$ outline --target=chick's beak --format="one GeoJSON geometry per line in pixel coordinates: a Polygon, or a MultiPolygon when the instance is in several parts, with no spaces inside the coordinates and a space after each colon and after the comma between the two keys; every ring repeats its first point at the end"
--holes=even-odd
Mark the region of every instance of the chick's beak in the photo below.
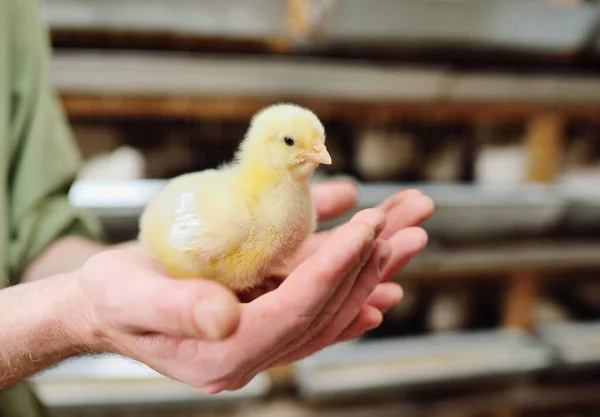
{"type": "Polygon", "coordinates": [[[309,153],[304,155],[305,161],[328,165],[332,164],[332,160],[330,155],[328,152],[326,147],[322,144],[318,144],[313,147],[313,153],[309,153]]]}

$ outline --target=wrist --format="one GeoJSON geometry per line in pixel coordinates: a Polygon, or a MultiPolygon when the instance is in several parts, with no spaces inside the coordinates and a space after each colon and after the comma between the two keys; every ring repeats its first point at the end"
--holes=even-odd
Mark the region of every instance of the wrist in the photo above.
{"type": "Polygon", "coordinates": [[[57,318],[57,326],[61,331],[65,340],[68,344],[69,354],[76,355],[88,353],[94,353],[102,351],[102,341],[103,337],[95,325],[96,321],[82,290],[80,283],[79,270],[68,273],[58,276],[59,282],[63,290],[60,297],[64,306],[57,318]]]}
{"type": "Polygon", "coordinates": [[[47,367],[77,355],[94,351],[95,346],[91,323],[86,312],[87,307],[79,289],[76,276],[69,274],[62,274],[32,283],[16,285],[0,291],[0,346],[0,390],[47,367]]]}

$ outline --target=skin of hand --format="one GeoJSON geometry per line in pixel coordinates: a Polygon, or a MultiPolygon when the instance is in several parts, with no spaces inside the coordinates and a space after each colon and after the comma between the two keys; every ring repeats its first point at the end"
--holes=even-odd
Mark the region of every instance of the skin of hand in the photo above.
{"type": "MultiPolygon", "coordinates": [[[[11,362],[13,372],[7,376],[0,373],[0,387],[23,378],[38,370],[78,353],[106,351],[120,353],[147,364],[162,373],[210,393],[242,388],[258,373],[270,367],[301,359],[333,343],[356,337],[380,324],[383,312],[401,300],[402,292],[397,284],[385,281],[395,274],[426,244],[427,236],[418,225],[433,212],[433,202],[416,190],[407,190],[390,197],[377,208],[360,212],[351,222],[331,231],[314,234],[288,264],[291,271],[279,288],[254,300],[242,309],[233,293],[208,280],[173,280],[131,242],[121,247],[128,249],[105,250],[89,259],[82,267],[73,272],[0,291],[0,295],[11,314],[0,318],[0,326],[5,329],[0,366],[11,362]],[[377,266],[384,258],[388,263],[380,272],[377,266]]],[[[319,217],[324,218],[339,215],[353,206],[356,200],[356,188],[348,182],[330,182],[313,187],[313,197],[319,217]]],[[[60,244],[47,253],[60,254],[60,244]]],[[[36,269],[40,272],[45,269],[41,263],[36,269]]]]}
{"type": "MultiPolygon", "coordinates": [[[[385,281],[407,263],[411,256],[424,247],[427,239],[425,232],[416,225],[430,215],[433,208],[430,198],[411,190],[393,196],[378,208],[361,211],[349,222],[332,231],[316,235],[294,259],[295,267],[278,288],[255,299],[242,308],[233,294],[217,283],[207,280],[188,279],[172,280],[160,265],[142,254],[129,251],[108,251],[90,259],[78,273],[81,295],[95,340],[92,344],[95,349],[123,354],[148,365],[159,372],[209,393],[239,389],[260,372],[272,367],[301,359],[334,343],[356,337],[380,324],[383,312],[401,300],[402,293],[399,285],[385,281]]],[[[338,186],[337,193],[351,199],[352,189],[343,184],[329,184],[329,191],[338,186]]],[[[327,214],[327,199],[322,199],[321,215],[327,214]]],[[[340,207],[333,203],[333,211],[340,207]]]]}

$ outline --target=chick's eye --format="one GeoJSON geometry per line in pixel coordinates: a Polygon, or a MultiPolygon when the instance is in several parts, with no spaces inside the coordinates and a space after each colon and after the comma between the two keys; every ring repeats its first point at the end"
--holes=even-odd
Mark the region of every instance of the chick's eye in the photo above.
{"type": "Polygon", "coordinates": [[[293,139],[289,137],[285,137],[284,140],[285,144],[289,146],[293,146],[295,142],[294,141],[293,139]]]}

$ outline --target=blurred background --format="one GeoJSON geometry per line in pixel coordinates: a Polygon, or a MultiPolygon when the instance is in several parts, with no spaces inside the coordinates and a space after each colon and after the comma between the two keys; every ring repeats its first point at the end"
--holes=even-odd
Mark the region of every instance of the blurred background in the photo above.
{"type": "Polygon", "coordinates": [[[52,76],[86,161],[69,196],[74,204],[91,209],[100,216],[111,242],[136,238],[138,215],[151,196],[174,175],[216,166],[231,158],[252,114],[265,105],[287,100],[312,108],[325,124],[334,165],[320,169],[315,182],[338,177],[352,178],[359,185],[359,209],[375,205],[402,188],[419,187],[436,201],[436,214],[424,224],[430,236],[430,245],[397,278],[406,291],[404,301],[386,316],[383,325],[360,340],[330,348],[306,360],[262,374],[240,391],[209,397],[160,376],[136,362],[109,356],[71,360],[32,379],[43,400],[60,416],[439,416],[600,416],[600,78],[600,2],[576,0],[118,0],[44,0],[43,8],[53,41],[52,76]]]}

